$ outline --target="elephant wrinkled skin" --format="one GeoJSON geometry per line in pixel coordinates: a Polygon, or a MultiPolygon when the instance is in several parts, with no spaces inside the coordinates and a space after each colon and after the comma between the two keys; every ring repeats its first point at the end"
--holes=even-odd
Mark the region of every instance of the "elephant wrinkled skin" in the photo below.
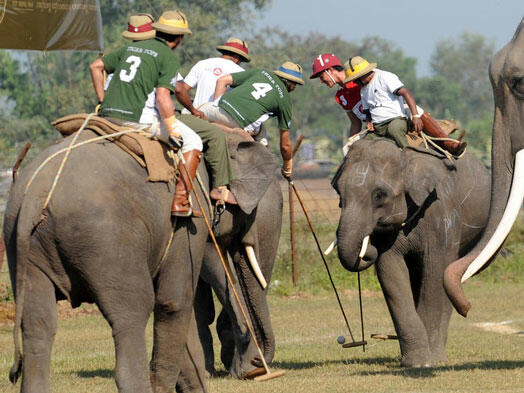
{"type": "MultiPolygon", "coordinates": [[[[17,325],[22,331],[23,358],[16,357],[11,377],[14,381],[22,373],[22,393],[48,393],[51,351],[57,324],[56,300],[67,298],[75,308],[84,302],[95,302],[111,326],[115,345],[116,364],[115,375],[119,393],[144,392],[172,392],[181,372],[188,374],[187,334],[191,318],[193,300],[208,238],[203,219],[179,218],[172,222],[170,211],[174,187],[165,183],[147,183],[147,171],[125,152],[111,142],[98,142],[85,145],[70,154],[48,206],[42,210],[62,157],[49,161],[26,191],[26,185],[38,166],[50,155],[71,144],[71,136],[44,151],[22,171],[11,190],[5,213],[4,230],[10,274],[17,303],[17,325]],[[152,358],[149,364],[145,340],[145,325],[154,310],[154,330],[152,358]],[[173,230],[174,236],[168,253],[163,257],[173,230]]],[[[246,141],[236,154],[238,159],[243,158],[256,168],[274,171],[275,165],[262,145],[246,141]]],[[[198,379],[193,391],[205,391],[204,380],[198,379]]],[[[92,138],[94,134],[86,129],[77,142],[92,138]]],[[[203,161],[200,168],[203,181],[208,182],[203,161]]],[[[250,195],[240,195],[246,201],[250,195]]]]}
{"type": "Polygon", "coordinates": [[[449,263],[469,251],[476,242],[486,224],[489,204],[489,174],[481,162],[469,154],[455,162],[456,168],[448,168],[440,158],[408,148],[401,150],[388,140],[363,139],[351,146],[335,185],[340,197],[342,211],[337,232],[338,254],[343,266],[350,271],[360,271],[374,264],[399,339],[403,366],[427,366],[446,360],[445,347],[450,316],[452,308],[443,287],[444,270],[449,263]],[[363,241],[369,234],[370,240],[366,251],[362,250],[363,241]]]}

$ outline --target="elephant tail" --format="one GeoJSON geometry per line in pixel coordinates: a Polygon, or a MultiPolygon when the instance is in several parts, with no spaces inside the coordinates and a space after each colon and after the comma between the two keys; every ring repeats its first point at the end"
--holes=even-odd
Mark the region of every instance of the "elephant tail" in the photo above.
{"type": "Polygon", "coordinates": [[[43,201],[26,194],[19,211],[16,226],[16,277],[13,290],[15,295],[15,324],[13,332],[14,346],[14,361],[9,374],[9,379],[14,385],[22,374],[22,355],[20,337],[24,304],[27,269],[27,265],[29,261],[30,246],[31,236],[37,225],[45,219],[45,212],[42,211],[43,201]]]}

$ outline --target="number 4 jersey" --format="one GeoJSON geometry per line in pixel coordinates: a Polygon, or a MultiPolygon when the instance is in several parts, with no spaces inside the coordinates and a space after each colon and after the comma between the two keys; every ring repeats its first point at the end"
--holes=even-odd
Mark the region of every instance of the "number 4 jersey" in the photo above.
{"type": "Polygon", "coordinates": [[[232,116],[242,128],[247,129],[251,126],[254,128],[271,116],[278,118],[278,125],[280,129],[288,130],[291,124],[292,108],[289,94],[284,84],[277,75],[269,71],[261,69],[255,69],[232,74],[233,80],[232,89],[224,94],[221,98],[218,105],[232,116]]]}
{"type": "Polygon", "coordinates": [[[149,95],[155,94],[155,87],[163,87],[174,91],[173,81],[179,69],[179,64],[177,58],[164,40],[159,38],[133,42],[107,55],[102,58],[106,71],[114,75],[105,94],[104,100],[100,109],[100,114],[105,117],[113,117],[139,123],[149,95]]]}

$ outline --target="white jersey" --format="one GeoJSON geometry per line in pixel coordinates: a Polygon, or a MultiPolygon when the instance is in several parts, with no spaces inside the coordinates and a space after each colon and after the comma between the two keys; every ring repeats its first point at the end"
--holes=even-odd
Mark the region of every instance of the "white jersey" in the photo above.
{"type": "Polygon", "coordinates": [[[199,61],[199,62],[194,65],[184,79],[185,83],[192,88],[196,87],[195,96],[193,102],[193,106],[198,109],[204,103],[213,101],[217,80],[219,77],[233,73],[244,71],[244,69],[232,61],[221,57],[216,57],[199,61]]]}
{"type": "Polygon", "coordinates": [[[404,101],[402,97],[395,94],[400,88],[404,86],[398,77],[394,74],[383,70],[375,69],[375,73],[371,81],[366,85],[361,88],[361,94],[363,110],[369,109],[373,123],[381,123],[396,117],[407,117],[404,107],[404,101]]]}

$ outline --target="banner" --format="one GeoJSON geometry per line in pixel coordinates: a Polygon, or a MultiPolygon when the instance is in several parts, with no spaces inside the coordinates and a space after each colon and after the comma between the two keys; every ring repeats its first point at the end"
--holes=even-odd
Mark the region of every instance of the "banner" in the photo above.
{"type": "Polygon", "coordinates": [[[62,50],[82,50],[103,52],[103,34],[99,0],[0,0],[0,48],[7,49],[39,50],[43,51],[62,50]]]}

